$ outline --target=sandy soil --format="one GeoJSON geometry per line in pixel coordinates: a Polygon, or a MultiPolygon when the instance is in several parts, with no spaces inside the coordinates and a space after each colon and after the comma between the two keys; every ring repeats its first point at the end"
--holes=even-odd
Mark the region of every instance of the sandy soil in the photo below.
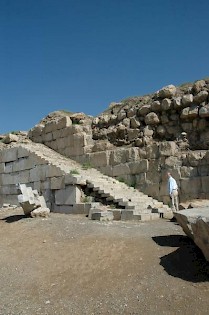
{"type": "Polygon", "coordinates": [[[127,222],[102,223],[97,221],[90,221],[86,217],[60,214],[51,214],[48,219],[39,219],[26,218],[20,209],[10,210],[6,209],[0,211],[0,277],[1,281],[0,292],[0,315],[58,315],[128,314],[132,315],[141,314],[209,314],[209,265],[197,247],[184,234],[181,228],[177,223],[164,219],[147,223],[127,222]]]}

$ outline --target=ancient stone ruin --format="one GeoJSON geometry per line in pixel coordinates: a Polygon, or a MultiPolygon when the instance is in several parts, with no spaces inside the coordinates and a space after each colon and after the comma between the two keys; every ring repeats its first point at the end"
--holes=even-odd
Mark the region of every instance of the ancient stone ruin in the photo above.
{"type": "Polygon", "coordinates": [[[116,103],[112,103],[101,115],[94,117],[79,113],[60,111],[51,113],[27,132],[19,132],[1,135],[0,164],[0,206],[4,203],[18,204],[16,183],[24,184],[45,198],[46,204],[51,212],[80,213],[88,215],[93,219],[108,220],[150,220],[159,218],[161,213],[169,211],[170,199],[167,192],[167,180],[165,175],[168,170],[173,174],[179,186],[180,204],[181,209],[189,208],[195,200],[204,200],[204,206],[209,198],[209,78],[180,86],[169,85],[152,94],[138,97],[131,97],[116,103]]]}

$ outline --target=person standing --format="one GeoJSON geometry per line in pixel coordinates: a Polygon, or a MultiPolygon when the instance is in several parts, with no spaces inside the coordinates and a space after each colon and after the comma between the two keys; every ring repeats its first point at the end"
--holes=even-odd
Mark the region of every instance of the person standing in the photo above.
{"type": "Polygon", "coordinates": [[[171,173],[168,172],[167,174],[168,180],[168,191],[172,201],[172,209],[178,211],[179,211],[179,207],[178,194],[178,186],[175,179],[172,177],[171,173]]]}

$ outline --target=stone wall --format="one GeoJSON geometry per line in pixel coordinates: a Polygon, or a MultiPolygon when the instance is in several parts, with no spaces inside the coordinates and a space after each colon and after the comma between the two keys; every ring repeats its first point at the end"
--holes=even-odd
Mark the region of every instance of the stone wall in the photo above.
{"type": "Polygon", "coordinates": [[[108,175],[115,177],[120,180],[125,182],[129,185],[134,186],[144,193],[167,204],[169,201],[167,190],[167,181],[166,172],[170,171],[178,182],[180,195],[180,199],[182,202],[193,199],[205,199],[209,198],[209,151],[206,150],[179,152],[175,142],[164,141],[158,145],[156,144],[143,149],[135,147],[129,148],[118,148],[115,150],[101,151],[103,152],[88,153],[86,156],[86,161],[96,166],[99,170],[108,175]]]}
{"type": "Polygon", "coordinates": [[[45,124],[39,124],[29,131],[29,136],[32,141],[42,143],[63,155],[71,158],[75,158],[83,155],[91,151],[93,145],[92,132],[91,126],[86,124],[85,125],[76,123],[75,125],[69,116],[64,116],[62,117],[57,117],[53,120],[50,121],[45,124]]]}
{"type": "Polygon", "coordinates": [[[0,151],[0,205],[6,202],[14,205],[18,205],[18,196],[19,192],[18,187],[18,183],[26,184],[26,186],[38,191],[39,194],[44,196],[48,207],[53,211],[58,212],[76,213],[78,211],[82,214],[82,205],[84,213],[86,205],[82,204],[82,199],[83,193],[81,187],[71,182],[71,177],[67,175],[58,167],[51,163],[41,155],[34,153],[24,147],[18,146],[16,147],[6,148],[0,151]]]}

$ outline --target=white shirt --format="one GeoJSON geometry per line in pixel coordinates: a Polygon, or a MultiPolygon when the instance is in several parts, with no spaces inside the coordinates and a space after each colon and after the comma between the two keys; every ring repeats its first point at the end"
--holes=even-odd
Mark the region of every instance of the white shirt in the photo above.
{"type": "Polygon", "coordinates": [[[170,176],[168,180],[168,188],[169,194],[171,194],[173,190],[178,189],[178,186],[175,179],[171,176],[170,176]]]}

